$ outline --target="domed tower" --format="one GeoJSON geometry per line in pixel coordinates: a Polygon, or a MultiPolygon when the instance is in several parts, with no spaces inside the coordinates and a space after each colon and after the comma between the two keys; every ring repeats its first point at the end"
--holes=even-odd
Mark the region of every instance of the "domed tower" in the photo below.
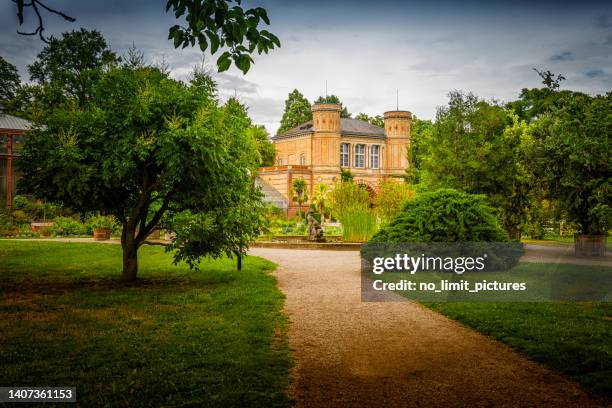
{"type": "Polygon", "coordinates": [[[407,149],[410,144],[410,138],[411,112],[407,111],[389,111],[384,113],[384,124],[385,134],[387,138],[384,155],[384,163],[385,173],[399,176],[403,175],[408,166],[407,149]]]}
{"type": "Polygon", "coordinates": [[[321,103],[312,105],[313,123],[313,169],[324,171],[328,170],[337,172],[340,165],[340,139],[341,135],[340,118],[341,106],[338,104],[329,104],[321,103]]]}

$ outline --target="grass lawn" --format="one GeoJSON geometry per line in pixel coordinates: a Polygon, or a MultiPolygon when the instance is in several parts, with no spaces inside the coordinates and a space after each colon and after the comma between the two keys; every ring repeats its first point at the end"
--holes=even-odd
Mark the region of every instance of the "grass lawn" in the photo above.
{"type": "Polygon", "coordinates": [[[612,303],[491,303],[447,302],[445,303],[423,303],[428,307],[511,346],[534,360],[542,363],[557,371],[573,377],[587,389],[600,394],[612,395],[612,303]]]}
{"type": "Polygon", "coordinates": [[[288,406],[290,402],[284,392],[289,380],[290,361],[285,330],[286,319],[282,312],[283,297],[269,273],[275,267],[271,262],[255,257],[245,258],[242,272],[235,272],[235,261],[225,259],[204,263],[199,272],[190,272],[186,265],[172,266],[170,256],[160,247],[143,246],[139,252],[140,282],[127,286],[117,281],[121,268],[121,253],[119,245],[0,241],[0,386],[76,386],[79,406],[184,406],[263,407],[288,406]]]}
{"type": "MultiPolygon", "coordinates": [[[[542,363],[557,371],[573,377],[591,391],[603,394],[612,394],[612,302],[505,302],[495,301],[503,295],[493,292],[482,297],[487,302],[465,301],[439,301],[444,295],[417,297],[422,304],[470,327],[505,343],[518,350],[534,360],[542,363]]],[[[520,263],[511,274],[505,273],[502,281],[522,281],[538,292],[544,294],[551,289],[550,283],[554,282],[552,289],[566,293],[571,290],[573,281],[579,287],[581,276],[597,277],[585,283],[593,285],[599,282],[604,291],[609,291],[612,268],[593,266],[578,266],[567,264],[520,263]]],[[[394,273],[379,275],[389,282],[404,279],[431,281],[425,273],[411,275],[394,273]]],[[[481,272],[460,277],[474,281],[484,278],[493,281],[499,272],[481,272]]],[[[408,297],[414,297],[414,293],[397,292],[408,297]]]]}

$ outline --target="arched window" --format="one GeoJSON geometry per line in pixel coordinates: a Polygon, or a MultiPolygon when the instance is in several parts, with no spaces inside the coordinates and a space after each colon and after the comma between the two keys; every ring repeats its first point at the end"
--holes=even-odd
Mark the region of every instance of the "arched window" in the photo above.
{"type": "Polygon", "coordinates": [[[299,160],[299,164],[302,165],[306,165],[306,158],[305,154],[302,153],[300,156],[299,160]]]}
{"type": "Polygon", "coordinates": [[[279,166],[282,166],[283,165],[283,161],[282,158],[278,158],[277,162],[279,166]]]}

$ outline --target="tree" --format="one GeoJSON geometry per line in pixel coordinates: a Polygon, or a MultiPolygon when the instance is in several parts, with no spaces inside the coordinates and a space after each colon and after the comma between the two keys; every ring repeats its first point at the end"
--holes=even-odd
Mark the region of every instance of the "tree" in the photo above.
{"type": "Polygon", "coordinates": [[[545,198],[558,201],[570,219],[578,224],[581,233],[593,235],[605,235],[612,224],[612,167],[610,162],[612,141],[612,116],[609,109],[612,104],[612,92],[604,96],[600,95],[595,97],[579,94],[568,95],[559,102],[559,106],[541,116],[532,126],[531,138],[526,140],[524,149],[527,155],[526,162],[535,174],[535,179],[543,188],[545,198]]]}
{"type": "Polygon", "coordinates": [[[383,225],[389,224],[394,217],[398,215],[406,201],[410,199],[414,196],[414,192],[410,186],[405,183],[388,179],[380,182],[378,191],[374,199],[374,203],[377,213],[380,218],[383,225]]]}
{"type": "Polygon", "coordinates": [[[313,103],[318,104],[322,103],[333,104],[339,104],[341,107],[341,112],[340,114],[341,118],[351,118],[351,114],[348,111],[346,107],[344,107],[338,96],[334,95],[331,95],[327,96],[321,96],[313,103]]]}
{"type": "Polygon", "coordinates": [[[424,182],[432,188],[448,187],[474,194],[485,194],[496,209],[500,222],[512,239],[520,239],[521,223],[525,218],[529,203],[529,179],[521,160],[521,138],[527,126],[496,103],[488,103],[471,94],[455,91],[450,93],[450,100],[448,106],[439,108],[430,138],[426,147],[422,146],[427,152],[422,161],[423,167],[422,177],[424,182]],[[506,131],[507,125],[512,125],[511,130],[506,131]]]}
{"type": "Polygon", "coordinates": [[[255,143],[246,133],[250,123],[243,110],[232,101],[221,107],[201,88],[170,79],[155,68],[145,67],[137,69],[116,68],[104,73],[93,87],[86,107],[71,105],[54,109],[37,128],[31,131],[21,153],[20,167],[24,173],[18,189],[36,193],[39,198],[69,206],[82,213],[93,211],[114,215],[122,226],[121,242],[123,253],[123,280],[130,281],[136,280],[138,269],[138,249],[164,216],[175,223],[177,230],[175,261],[186,260],[192,265],[204,255],[242,254],[257,227],[257,216],[248,219],[258,204],[258,192],[254,190],[251,176],[259,164],[255,143]]]}
{"type": "Polygon", "coordinates": [[[559,91],[560,82],[566,78],[561,75],[556,75],[549,71],[542,72],[534,68],[534,69],[542,79],[542,83],[546,86],[542,88],[533,88],[531,89],[523,88],[518,100],[510,102],[505,106],[509,109],[512,110],[518,115],[520,119],[528,122],[532,122],[542,115],[559,106],[560,102],[573,95],[585,95],[583,93],[566,90],[559,91]]]}
{"type": "Polygon", "coordinates": [[[276,154],[276,150],[269,138],[269,136],[264,126],[260,125],[252,125],[248,130],[250,137],[254,139],[261,159],[260,164],[262,166],[273,166],[275,163],[276,154]]]}
{"type": "MultiPolygon", "coordinates": [[[[258,54],[266,53],[270,50],[280,46],[280,41],[275,35],[264,29],[259,28],[262,24],[271,25],[265,8],[257,7],[245,10],[241,6],[241,0],[202,0],[198,1],[182,0],[168,0],[166,4],[166,12],[172,9],[177,19],[184,19],[185,26],[178,24],[170,27],[168,39],[173,41],[175,48],[193,46],[197,43],[203,52],[209,49],[213,56],[219,49],[226,49],[217,60],[217,65],[220,72],[230,68],[232,61],[245,75],[254,61],[251,56],[256,50],[258,54]]],[[[20,27],[24,22],[24,11],[31,9],[36,15],[38,23],[37,28],[31,32],[17,31],[23,35],[38,35],[42,41],[50,43],[52,39],[46,38],[43,33],[44,26],[41,8],[50,13],[58,15],[71,22],[76,20],[72,17],[50,7],[40,0],[13,0],[17,7],[17,16],[20,27]]]]}
{"type": "Polygon", "coordinates": [[[285,108],[277,134],[280,134],[288,130],[307,122],[312,119],[311,107],[309,101],[295,88],[288,96],[285,102],[285,108]]]}
{"type": "Polygon", "coordinates": [[[325,214],[327,209],[328,203],[328,198],[329,186],[323,183],[320,183],[315,186],[312,197],[312,203],[317,209],[317,210],[321,216],[321,222],[324,222],[325,218],[325,214]]]}
{"type": "Polygon", "coordinates": [[[7,61],[0,55],[0,104],[4,105],[15,97],[17,91],[20,85],[20,78],[16,67],[12,64],[7,61]]]}
{"type": "Polygon", "coordinates": [[[379,127],[384,128],[384,118],[380,115],[373,116],[371,117],[365,113],[360,113],[356,115],[355,119],[368,122],[374,125],[379,127]]]}
{"type": "Polygon", "coordinates": [[[298,203],[298,215],[302,215],[301,205],[307,201],[308,201],[308,191],[306,181],[302,178],[298,178],[293,180],[291,188],[291,192],[292,200],[293,201],[298,203]]]}
{"type": "Polygon", "coordinates": [[[78,102],[79,106],[83,107],[91,97],[94,84],[102,75],[107,70],[119,62],[119,58],[108,48],[105,38],[97,31],[82,30],[63,33],[61,39],[51,38],[48,45],[39,53],[35,62],[28,66],[31,80],[35,81],[49,92],[65,98],[75,98],[78,102]]]}
{"type": "Polygon", "coordinates": [[[413,116],[411,123],[411,132],[410,145],[407,151],[408,161],[408,167],[406,171],[406,181],[415,184],[421,183],[421,173],[423,164],[423,160],[427,155],[427,149],[433,130],[433,124],[431,120],[423,120],[413,116]]]}
{"type": "Polygon", "coordinates": [[[542,82],[549,90],[555,91],[560,88],[560,82],[566,79],[563,75],[560,74],[556,75],[549,70],[545,71],[541,71],[535,68],[532,69],[542,78],[542,82]]]}

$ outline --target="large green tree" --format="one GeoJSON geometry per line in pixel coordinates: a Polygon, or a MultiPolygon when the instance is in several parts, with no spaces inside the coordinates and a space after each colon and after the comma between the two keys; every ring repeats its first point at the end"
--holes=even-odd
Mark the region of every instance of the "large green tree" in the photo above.
{"type": "Polygon", "coordinates": [[[39,53],[35,62],[27,67],[30,74],[30,79],[50,92],[60,95],[66,98],[73,98],[83,107],[92,96],[93,88],[96,81],[101,77],[103,73],[119,61],[115,53],[110,50],[103,36],[97,31],[81,30],[63,33],[61,38],[51,38],[48,45],[39,53]]]}
{"type": "Polygon", "coordinates": [[[273,166],[275,163],[276,154],[276,150],[270,139],[268,134],[264,126],[260,125],[252,125],[249,129],[249,135],[255,140],[256,144],[261,160],[260,159],[261,166],[273,166]]]}
{"type": "Polygon", "coordinates": [[[20,85],[20,78],[16,67],[0,56],[0,104],[5,104],[14,98],[17,91],[20,85]]]}
{"type": "MultiPolygon", "coordinates": [[[[255,52],[261,54],[280,46],[280,41],[275,35],[262,28],[263,25],[271,25],[266,10],[260,6],[244,10],[241,6],[241,0],[167,0],[166,5],[166,12],[172,10],[176,18],[184,23],[173,25],[169,30],[168,39],[172,40],[175,48],[198,45],[203,52],[207,50],[214,54],[220,50],[224,50],[217,60],[218,71],[225,71],[231,66],[232,62],[244,73],[248,71],[253,62],[251,55],[255,52]]],[[[48,43],[52,42],[53,38],[47,38],[44,34],[44,12],[58,15],[70,22],[75,22],[74,18],[63,12],[48,6],[44,0],[12,0],[16,5],[18,22],[21,27],[24,23],[26,13],[35,14],[36,28],[32,31],[26,32],[17,30],[20,35],[38,35],[41,40],[48,43]]]]}
{"type": "Polygon", "coordinates": [[[531,138],[525,140],[526,163],[533,171],[537,181],[546,198],[558,201],[567,214],[569,219],[577,224],[583,234],[605,234],[612,225],[612,147],[612,93],[594,97],[577,93],[567,93],[557,101],[557,105],[534,122],[531,127],[531,138]]]}
{"type": "Polygon", "coordinates": [[[307,122],[312,119],[312,115],[310,102],[295,88],[288,96],[285,102],[285,107],[279,128],[277,133],[279,134],[307,122]]]}
{"type": "Polygon", "coordinates": [[[258,194],[252,187],[252,174],[260,164],[255,142],[247,133],[250,121],[243,110],[231,101],[225,106],[219,106],[196,81],[189,85],[170,79],[155,68],[145,67],[136,69],[117,68],[103,74],[91,89],[87,104],[82,107],[72,104],[56,108],[46,116],[39,127],[31,132],[21,154],[20,165],[24,175],[18,187],[23,191],[33,192],[40,198],[69,206],[80,212],[97,211],[116,216],[122,226],[121,243],[123,251],[123,280],[136,280],[138,269],[138,249],[164,216],[176,225],[176,260],[184,259],[193,264],[202,256],[243,253],[249,240],[258,230],[257,220],[258,194]]]}
{"type": "Polygon", "coordinates": [[[421,147],[427,152],[422,159],[422,177],[425,183],[433,187],[449,187],[475,194],[485,194],[496,209],[502,225],[512,239],[520,239],[521,225],[529,205],[529,178],[521,160],[521,139],[526,126],[513,117],[500,105],[484,101],[472,94],[455,91],[449,94],[450,98],[448,105],[438,109],[436,120],[426,145],[421,147]]]}

